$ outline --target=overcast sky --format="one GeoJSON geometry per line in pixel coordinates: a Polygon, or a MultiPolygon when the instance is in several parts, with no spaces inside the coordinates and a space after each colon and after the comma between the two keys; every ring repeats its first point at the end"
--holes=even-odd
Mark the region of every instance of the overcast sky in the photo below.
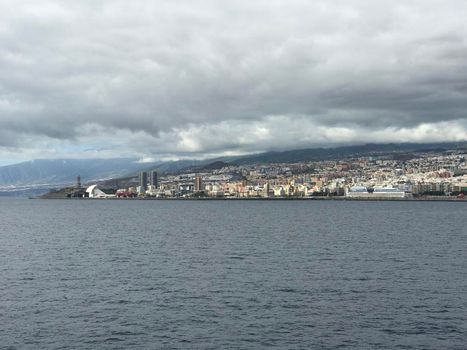
{"type": "Polygon", "coordinates": [[[79,0],[72,1],[0,0],[0,165],[33,158],[134,156],[146,159],[205,156],[370,142],[423,142],[467,140],[467,4],[466,0],[450,1],[415,0],[393,1],[355,0],[296,1],[258,0],[117,1],[79,0]]]}

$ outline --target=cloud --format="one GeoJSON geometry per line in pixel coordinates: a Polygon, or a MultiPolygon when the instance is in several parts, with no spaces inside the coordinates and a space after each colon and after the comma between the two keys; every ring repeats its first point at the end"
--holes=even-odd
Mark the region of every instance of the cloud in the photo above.
{"type": "Polygon", "coordinates": [[[0,5],[0,157],[11,157],[15,154],[26,157],[47,152],[44,147],[66,150],[66,154],[87,155],[81,150],[95,147],[92,154],[152,157],[174,155],[195,156],[362,142],[467,140],[467,29],[464,23],[467,13],[467,4],[460,0],[442,4],[438,1],[407,0],[376,4],[371,0],[335,1],[206,1],[89,1],[83,0],[69,3],[47,0],[41,2],[4,0],[0,5]]]}

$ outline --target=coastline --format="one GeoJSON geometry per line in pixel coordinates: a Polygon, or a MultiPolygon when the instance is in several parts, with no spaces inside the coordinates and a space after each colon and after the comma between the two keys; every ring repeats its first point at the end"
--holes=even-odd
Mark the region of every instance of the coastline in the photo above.
{"type": "Polygon", "coordinates": [[[371,201],[369,202],[382,201],[412,202],[416,201],[449,202],[462,202],[467,203],[467,198],[460,198],[448,196],[429,196],[406,198],[352,198],[338,196],[334,197],[257,197],[230,197],[225,198],[207,197],[168,197],[164,198],[150,197],[124,198],[76,198],[54,197],[31,197],[28,199],[37,199],[54,200],[58,199],[65,200],[93,200],[132,201],[210,201],[350,201],[352,202],[371,201]]]}

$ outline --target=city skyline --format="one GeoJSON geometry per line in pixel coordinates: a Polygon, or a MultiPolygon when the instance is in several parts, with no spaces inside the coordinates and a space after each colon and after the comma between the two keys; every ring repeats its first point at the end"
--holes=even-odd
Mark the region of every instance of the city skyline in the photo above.
{"type": "Polygon", "coordinates": [[[135,5],[121,1],[79,2],[68,4],[48,0],[40,3],[4,1],[0,4],[0,166],[38,158],[96,158],[137,157],[143,161],[189,158],[194,159],[292,149],[389,142],[443,142],[467,140],[467,69],[464,57],[467,51],[466,4],[461,1],[440,2],[411,0],[382,4],[361,0],[345,4],[335,1],[302,2],[260,1],[251,4],[222,1],[182,1],[170,4],[158,1],[142,1],[135,5]]]}
{"type": "Polygon", "coordinates": [[[139,177],[131,176],[100,181],[91,181],[83,188],[79,176],[75,187],[67,187],[47,194],[42,198],[91,198],[106,199],[110,198],[181,199],[322,199],[405,200],[464,200],[467,193],[467,169],[465,149],[438,150],[434,149],[413,153],[390,152],[373,156],[356,155],[316,161],[286,162],[242,164],[219,162],[208,164],[204,167],[186,168],[174,173],[165,173],[160,178],[156,170],[139,172],[139,177]]]}

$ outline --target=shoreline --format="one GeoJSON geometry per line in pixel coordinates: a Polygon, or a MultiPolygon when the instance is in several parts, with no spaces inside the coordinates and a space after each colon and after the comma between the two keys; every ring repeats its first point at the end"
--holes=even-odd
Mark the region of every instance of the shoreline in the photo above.
{"type": "Polygon", "coordinates": [[[467,203],[467,198],[461,198],[445,196],[425,196],[427,197],[405,198],[359,198],[337,197],[293,197],[289,198],[285,197],[273,197],[263,198],[249,197],[213,198],[208,197],[192,198],[185,198],[181,197],[167,198],[145,197],[133,198],[75,198],[53,197],[31,197],[28,199],[62,200],[104,200],[121,201],[119,200],[128,201],[161,201],[298,201],[350,201],[348,202],[357,201],[357,202],[366,201],[372,202],[379,201],[386,201],[409,202],[419,201],[446,202],[463,202],[467,203]]]}

